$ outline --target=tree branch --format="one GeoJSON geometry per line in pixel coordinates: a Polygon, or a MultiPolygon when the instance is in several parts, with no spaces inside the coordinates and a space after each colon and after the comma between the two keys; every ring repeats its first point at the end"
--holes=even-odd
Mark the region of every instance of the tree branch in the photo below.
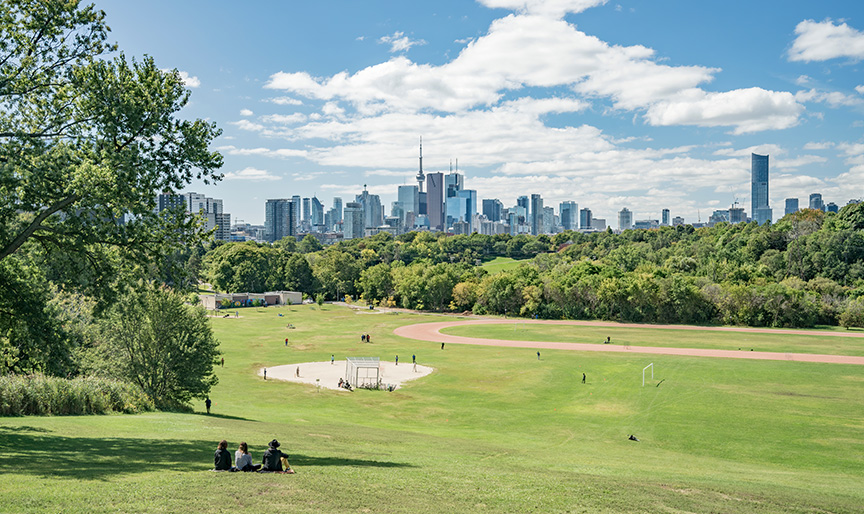
{"type": "Polygon", "coordinates": [[[81,195],[73,194],[48,207],[39,213],[33,221],[10,243],[0,251],[0,260],[4,259],[16,251],[40,228],[41,222],[57,212],[80,200],[81,195]]]}

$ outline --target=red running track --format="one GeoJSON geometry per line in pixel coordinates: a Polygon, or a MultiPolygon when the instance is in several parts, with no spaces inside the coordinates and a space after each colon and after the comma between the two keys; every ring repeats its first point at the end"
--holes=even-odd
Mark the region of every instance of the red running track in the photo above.
{"type": "MultiPolygon", "coordinates": [[[[777,360],[806,362],[864,365],[864,357],[821,354],[811,354],[680,348],[633,346],[623,346],[612,344],[602,344],[518,341],[494,339],[484,339],[443,334],[439,331],[448,327],[467,325],[498,324],[509,324],[514,322],[493,319],[424,323],[400,327],[394,330],[394,334],[411,339],[441,343],[546,349],[670,355],[734,358],[760,360],[777,360]]],[[[625,324],[605,322],[591,322],[560,320],[519,320],[517,323],[619,327],[688,330],[714,330],[738,332],[817,335],[829,337],[864,337],[864,334],[836,332],[802,331],[781,331],[777,330],[736,327],[706,327],[667,325],[625,324]]]]}

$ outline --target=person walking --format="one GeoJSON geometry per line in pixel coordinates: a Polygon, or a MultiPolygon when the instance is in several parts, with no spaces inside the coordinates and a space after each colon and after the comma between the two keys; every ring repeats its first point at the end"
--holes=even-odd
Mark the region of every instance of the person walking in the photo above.
{"type": "Polygon", "coordinates": [[[225,357],[221,358],[221,367],[225,368],[224,367],[224,358],[225,357]]]}
{"type": "Polygon", "coordinates": [[[212,403],[210,398],[208,396],[205,401],[205,405],[207,413],[208,414],[210,414],[210,410],[211,406],[212,403]]]}
{"type": "Polygon", "coordinates": [[[412,354],[412,363],[416,364],[416,355],[412,354]]]}
{"type": "Polygon", "coordinates": [[[335,363],[335,355],[331,354],[331,365],[334,365],[335,363]]]}
{"type": "Polygon", "coordinates": [[[445,343],[443,341],[441,344],[441,350],[445,349],[444,348],[445,343]]]}
{"type": "Polygon", "coordinates": [[[288,340],[289,342],[288,338],[285,338],[285,345],[287,348],[288,344],[288,340]]]}
{"type": "Polygon", "coordinates": [[[397,354],[395,357],[395,365],[398,366],[398,361],[399,359],[397,354]]]}
{"type": "Polygon", "coordinates": [[[583,373],[582,379],[582,383],[585,384],[586,382],[586,375],[587,374],[583,373]]]}
{"type": "Polygon", "coordinates": [[[264,368],[263,371],[264,380],[266,381],[267,375],[267,370],[268,369],[264,368]]]}
{"type": "Polygon", "coordinates": [[[540,359],[540,353],[541,352],[537,351],[537,357],[539,361],[540,359]]]}

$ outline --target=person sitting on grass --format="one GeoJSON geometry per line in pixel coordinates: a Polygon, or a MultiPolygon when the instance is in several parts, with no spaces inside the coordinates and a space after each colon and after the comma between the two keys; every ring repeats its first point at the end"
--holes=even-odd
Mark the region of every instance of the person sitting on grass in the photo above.
{"type": "Polygon", "coordinates": [[[261,468],[261,465],[252,465],[252,458],[248,451],[248,446],[246,442],[241,442],[235,453],[235,465],[237,470],[245,472],[256,471],[261,468]]]}
{"type": "Polygon", "coordinates": [[[269,447],[263,455],[263,459],[261,472],[283,472],[282,459],[285,459],[286,466],[285,473],[291,474],[295,473],[287,464],[287,454],[285,454],[279,449],[280,443],[275,439],[269,443],[269,447]]]}
{"type": "Polygon", "coordinates": [[[227,471],[231,472],[236,471],[236,468],[231,465],[231,458],[230,453],[227,449],[228,444],[227,440],[222,439],[219,443],[214,455],[214,469],[217,471],[227,471]]]}

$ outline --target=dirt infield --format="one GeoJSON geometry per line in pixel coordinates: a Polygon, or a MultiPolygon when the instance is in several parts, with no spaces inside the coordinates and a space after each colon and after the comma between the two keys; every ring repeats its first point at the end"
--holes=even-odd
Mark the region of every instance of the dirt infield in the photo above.
{"type": "MultiPolygon", "coordinates": [[[[624,346],[604,344],[517,341],[494,339],[483,339],[442,334],[440,330],[450,327],[465,325],[500,324],[510,324],[514,322],[494,319],[436,322],[410,325],[397,328],[393,333],[399,336],[417,340],[451,344],[463,344],[527,348],[650,354],[770,360],[864,365],[864,357],[831,355],[703,349],[633,346],[624,346]]],[[[706,327],[667,325],[624,324],[603,322],[592,322],[557,320],[519,320],[518,323],[568,325],[687,330],[714,330],[739,332],[819,335],[829,337],[864,337],[864,334],[855,334],[839,332],[798,331],[781,331],[777,330],[735,327],[706,327]]]]}

